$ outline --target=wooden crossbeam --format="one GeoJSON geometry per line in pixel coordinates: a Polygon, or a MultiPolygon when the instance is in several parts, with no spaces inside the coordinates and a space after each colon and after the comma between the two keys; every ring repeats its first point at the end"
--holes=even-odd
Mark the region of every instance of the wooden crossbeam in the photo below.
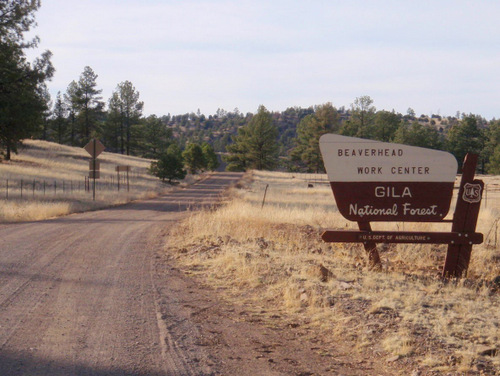
{"type": "Polygon", "coordinates": [[[466,245],[481,244],[483,241],[483,234],[474,232],[400,232],[378,231],[335,230],[326,230],[322,235],[322,239],[326,242],[348,242],[371,243],[415,243],[438,244],[461,245],[466,245]]]}

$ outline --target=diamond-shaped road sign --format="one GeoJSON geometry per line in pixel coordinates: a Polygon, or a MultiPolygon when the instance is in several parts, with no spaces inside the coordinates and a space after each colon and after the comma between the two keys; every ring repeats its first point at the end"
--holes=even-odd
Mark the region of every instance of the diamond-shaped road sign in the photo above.
{"type": "Polygon", "coordinates": [[[105,146],[98,140],[96,139],[92,139],[88,144],[84,146],[84,149],[89,153],[91,157],[95,159],[99,155],[105,150],[105,146]]]}

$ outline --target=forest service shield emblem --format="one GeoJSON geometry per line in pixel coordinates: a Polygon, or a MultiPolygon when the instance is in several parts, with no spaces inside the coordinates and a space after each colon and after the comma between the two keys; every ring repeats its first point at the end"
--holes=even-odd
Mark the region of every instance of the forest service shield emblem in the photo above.
{"type": "Polygon", "coordinates": [[[469,203],[477,203],[481,201],[481,188],[480,184],[465,183],[464,188],[463,197],[462,195],[463,200],[469,203]]]}

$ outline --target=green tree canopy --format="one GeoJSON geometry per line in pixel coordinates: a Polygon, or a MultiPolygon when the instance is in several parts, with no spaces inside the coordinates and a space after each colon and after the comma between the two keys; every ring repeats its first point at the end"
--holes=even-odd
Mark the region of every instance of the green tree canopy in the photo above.
{"type": "Polygon", "coordinates": [[[463,117],[459,124],[456,125],[451,128],[448,134],[447,145],[447,150],[454,154],[458,162],[460,167],[467,153],[473,153],[480,154],[484,145],[484,135],[482,130],[478,126],[478,117],[472,114],[463,117]]]}
{"type": "Polygon", "coordinates": [[[347,136],[356,137],[369,138],[369,132],[374,121],[376,109],[373,105],[373,100],[370,96],[366,95],[365,96],[357,97],[351,105],[351,116],[341,128],[340,133],[347,136]]]}
{"type": "Polygon", "coordinates": [[[79,111],[79,115],[81,127],[81,138],[80,142],[84,144],[89,140],[91,136],[95,136],[99,131],[99,123],[104,107],[104,103],[101,96],[102,90],[97,88],[97,82],[96,82],[98,75],[93,71],[91,67],[86,66],[77,83],[76,95],[76,99],[79,111]]]}
{"type": "Polygon", "coordinates": [[[37,47],[38,38],[28,41],[24,41],[24,35],[35,22],[34,14],[40,6],[40,1],[14,0],[2,0],[0,4],[0,144],[0,148],[3,152],[5,159],[9,160],[12,152],[16,152],[18,145],[22,139],[30,136],[35,132],[37,127],[43,120],[45,112],[48,108],[45,85],[45,81],[52,77],[54,70],[50,61],[51,55],[50,51],[46,51],[32,63],[26,60],[25,49],[37,47]]]}
{"type": "Polygon", "coordinates": [[[130,81],[125,81],[118,84],[109,102],[109,112],[113,115],[112,119],[115,121],[110,123],[117,129],[114,133],[118,135],[120,146],[120,153],[130,155],[132,148],[137,145],[137,140],[133,140],[133,127],[138,128],[140,117],[141,119],[144,102],[139,101],[140,92],[138,92],[130,81]]]}
{"type": "Polygon", "coordinates": [[[66,92],[63,97],[64,99],[65,106],[67,110],[68,119],[69,127],[69,145],[73,146],[77,145],[77,115],[79,111],[79,99],[78,86],[76,81],[72,81],[68,86],[66,92]]]}
{"type": "Polygon", "coordinates": [[[167,180],[169,184],[172,184],[174,180],[180,180],[184,179],[186,175],[186,171],[184,168],[184,162],[180,154],[180,148],[170,147],[166,151],[161,154],[158,160],[151,163],[150,169],[150,173],[165,182],[167,180]]]}
{"type": "Polygon", "coordinates": [[[483,151],[482,155],[485,159],[487,163],[486,166],[486,173],[496,174],[500,174],[500,120],[496,120],[491,122],[486,132],[486,142],[483,151]]]}
{"type": "Polygon", "coordinates": [[[310,172],[315,172],[324,171],[324,166],[321,154],[319,148],[319,139],[323,134],[330,133],[334,133],[338,132],[339,126],[339,119],[337,110],[333,107],[331,103],[327,103],[316,108],[314,113],[303,118],[297,126],[297,130],[296,147],[292,150],[291,155],[292,160],[302,162],[310,172]]]}
{"type": "Polygon", "coordinates": [[[173,141],[173,133],[171,129],[166,126],[162,120],[155,115],[151,115],[142,120],[141,130],[142,138],[142,155],[151,158],[156,158],[168,148],[173,141]]]}
{"type": "Polygon", "coordinates": [[[195,143],[189,143],[186,148],[182,154],[185,164],[187,168],[191,174],[196,174],[197,172],[206,168],[206,161],[204,156],[203,151],[200,145],[195,143]]]}
{"type": "Polygon", "coordinates": [[[262,170],[269,170],[274,168],[278,162],[278,147],[277,143],[278,131],[277,127],[274,125],[272,116],[266,108],[261,105],[258,110],[257,114],[253,116],[249,123],[238,130],[238,134],[234,139],[234,144],[228,146],[227,150],[229,154],[225,158],[228,163],[227,169],[231,171],[245,170],[251,168],[262,170]]]}
{"type": "Polygon", "coordinates": [[[434,126],[420,124],[418,121],[414,121],[409,125],[402,123],[395,133],[393,142],[414,146],[435,149],[441,149],[443,145],[440,134],[434,126]]]}
{"type": "Polygon", "coordinates": [[[52,129],[55,134],[54,138],[57,142],[61,144],[66,141],[67,135],[67,108],[65,103],[63,100],[60,92],[58,92],[56,98],[53,109],[52,129]]]}
{"type": "Polygon", "coordinates": [[[219,166],[220,164],[216,154],[213,147],[211,145],[207,143],[203,143],[201,147],[202,147],[203,156],[205,161],[205,168],[211,171],[215,171],[219,166]]]}
{"type": "Polygon", "coordinates": [[[370,139],[386,142],[389,142],[393,140],[395,136],[395,133],[399,127],[401,123],[401,116],[395,112],[391,112],[382,110],[375,113],[374,122],[370,125],[367,131],[370,139]]]}

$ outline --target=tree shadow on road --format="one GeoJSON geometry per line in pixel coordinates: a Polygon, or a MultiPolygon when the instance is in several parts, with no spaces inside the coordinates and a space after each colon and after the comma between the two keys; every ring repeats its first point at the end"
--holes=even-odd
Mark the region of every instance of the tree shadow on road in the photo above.
{"type": "Polygon", "coordinates": [[[124,366],[119,366],[106,368],[81,364],[76,364],[59,360],[39,358],[32,354],[28,353],[14,354],[1,350],[0,355],[0,375],[11,376],[44,375],[49,376],[144,376],[170,376],[169,372],[155,371],[150,369],[138,370],[129,369],[124,366]]]}

